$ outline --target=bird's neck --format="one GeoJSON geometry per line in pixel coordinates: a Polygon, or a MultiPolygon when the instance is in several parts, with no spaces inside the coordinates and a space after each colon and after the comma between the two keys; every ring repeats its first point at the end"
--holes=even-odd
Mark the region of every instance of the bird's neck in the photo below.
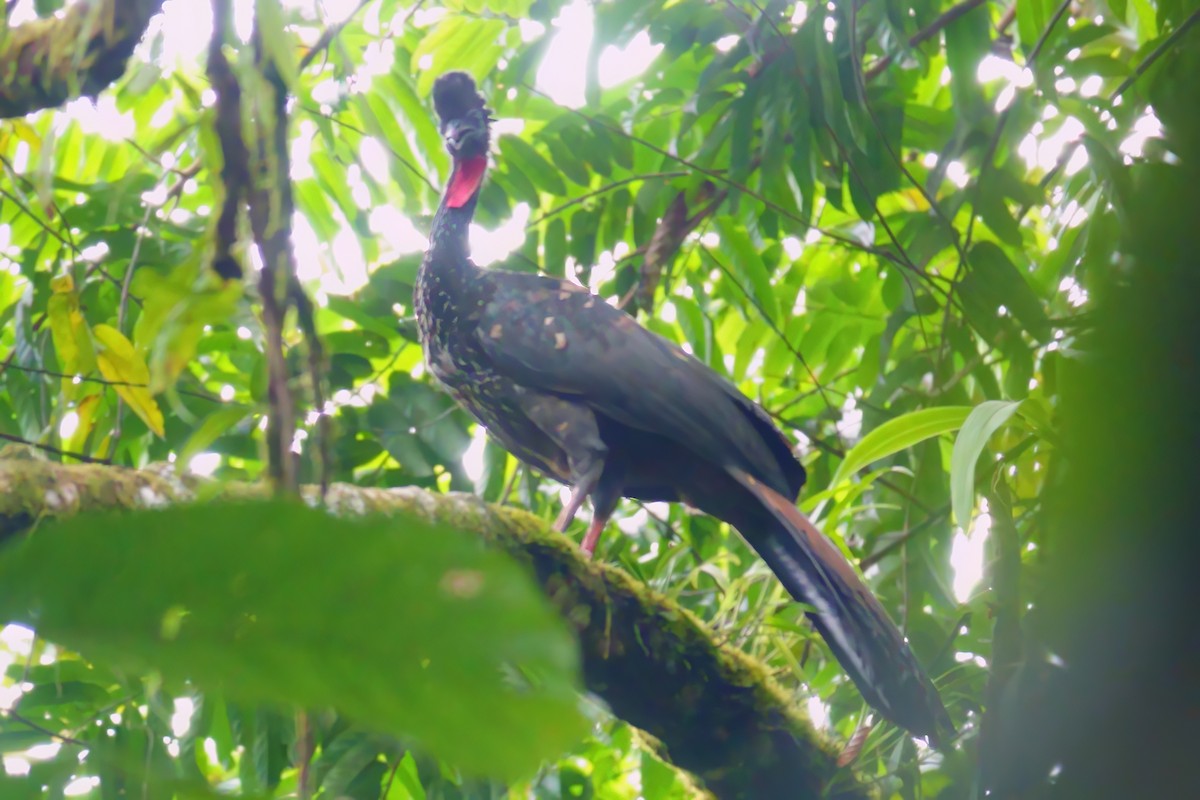
{"type": "Polygon", "coordinates": [[[440,271],[447,270],[461,271],[469,268],[469,226],[472,220],[486,167],[486,157],[476,157],[455,161],[444,195],[432,222],[428,261],[440,271]]]}

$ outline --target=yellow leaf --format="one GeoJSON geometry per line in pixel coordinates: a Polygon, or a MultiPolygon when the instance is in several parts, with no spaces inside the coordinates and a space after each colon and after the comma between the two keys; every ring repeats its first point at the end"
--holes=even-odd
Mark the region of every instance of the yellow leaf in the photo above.
{"type": "Polygon", "coordinates": [[[121,332],[107,325],[97,325],[92,328],[92,332],[100,347],[97,353],[97,362],[101,373],[105,379],[113,383],[117,392],[152,431],[161,438],[164,434],[164,420],[161,410],[148,389],[149,371],[143,359],[139,356],[130,342],[121,332]]]}
{"type": "Polygon", "coordinates": [[[7,154],[10,144],[14,141],[24,141],[29,145],[34,155],[39,154],[42,141],[35,128],[20,118],[7,121],[0,126],[0,154],[7,154]]]}
{"type": "MultiPolygon", "coordinates": [[[[96,413],[100,406],[102,395],[97,393],[86,396],[80,400],[75,410],[78,417],[78,424],[74,433],[64,445],[69,452],[78,453],[82,452],[92,431],[95,421],[96,413]]],[[[90,384],[93,392],[97,384],[90,384]]]]}
{"type": "Polygon", "coordinates": [[[27,143],[31,148],[35,154],[39,152],[42,140],[36,129],[26,121],[21,119],[14,119],[9,121],[9,125],[12,132],[16,135],[18,139],[27,143]]]}
{"type": "Polygon", "coordinates": [[[929,204],[924,193],[916,189],[907,189],[900,194],[909,202],[911,210],[922,211],[927,211],[929,208],[929,204]]]}
{"type": "MultiPolygon", "coordinates": [[[[52,339],[61,370],[68,375],[88,375],[96,370],[96,358],[94,348],[83,316],[80,310],[78,295],[74,292],[73,281],[68,274],[51,279],[52,296],[48,299],[47,314],[50,325],[52,339]]],[[[70,378],[64,378],[62,382],[63,395],[69,399],[75,398],[80,392],[79,386],[70,378]]]]}

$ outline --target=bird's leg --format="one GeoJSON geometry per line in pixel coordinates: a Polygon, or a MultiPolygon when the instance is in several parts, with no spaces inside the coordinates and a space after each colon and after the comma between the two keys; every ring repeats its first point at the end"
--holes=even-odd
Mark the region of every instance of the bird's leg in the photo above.
{"type": "Polygon", "coordinates": [[[563,507],[554,524],[554,528],[560,532],[565,532],[584,502],[594,489],[603,470],[604,462],[600,460],[596,460],[587,473],[578,479],[567,502],[563,507]]]}
{"type": "Polygon", "coordinates": [[[574,487],[569,499],[556,519],[554,527],[561,532],[565,531],[586,499],[593,494],[605,469],[608,448],[601,439],[594,414],[588,407],[553,395],[524,391],[516,395],[522,410],[530,420],[548,436],[565,454],[574,487]]]}
{"type": "Polygon", "coordinates": [[[594,554],[595,548],[606,524],[607,520],[594,516],[588,527],[586,534],[581,545],[581,549],[591,558],[594,554]]]}
{"type": "Polygon", "coordinates": [[[620,499],[620,487],[621,481],[617,474],[621,471],[619,467],[614,471],[610,467],[610,471],[605,476],[604,480],[599,482],[591,495],[593,506],[593,516],[580,548],[590,557],[594,556],[594,551],[600,537],[620,499]]]}

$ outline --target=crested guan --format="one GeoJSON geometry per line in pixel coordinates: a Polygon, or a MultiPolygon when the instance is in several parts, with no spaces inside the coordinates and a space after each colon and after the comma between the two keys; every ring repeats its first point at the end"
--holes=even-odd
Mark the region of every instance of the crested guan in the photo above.
{"type": "Polygon", "coordinates": [[[555,526],[563,531],[589,496],[595,511],[582,546],[589,554],[622,495],[648,501],[682,501],[731,524],[760,555],[794,598],[811,606],[810,618],[867,701],[887,719],[934,742],[954,730],[937,692],[892,621],[841,553],[793,504],[806,477],[788,443],[763,410],[707,366],[577,284],[541,276],[480,268],[469,259],[468,232],[487,164],[491,117],[470,76],[456,72],[440,76],[433,89],[434,106],[454,166],[433,222],[429,247],[415,282],[415,306],[428,368],[443,387],[515,456],[574,489],[555,526]]]}

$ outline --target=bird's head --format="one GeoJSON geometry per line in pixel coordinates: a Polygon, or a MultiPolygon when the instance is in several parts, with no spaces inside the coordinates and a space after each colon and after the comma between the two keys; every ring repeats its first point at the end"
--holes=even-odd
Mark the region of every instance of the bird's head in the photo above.
{"type": "Polygon", "coordinates": [[[490,113],[471,76],[463,72],[450,72],[442,75],[435,81],[433,89],[433,101],[439,120],[439,127],[451,156],[458,162],[479,158],[486,158],[489,142],[490,113]]]}

